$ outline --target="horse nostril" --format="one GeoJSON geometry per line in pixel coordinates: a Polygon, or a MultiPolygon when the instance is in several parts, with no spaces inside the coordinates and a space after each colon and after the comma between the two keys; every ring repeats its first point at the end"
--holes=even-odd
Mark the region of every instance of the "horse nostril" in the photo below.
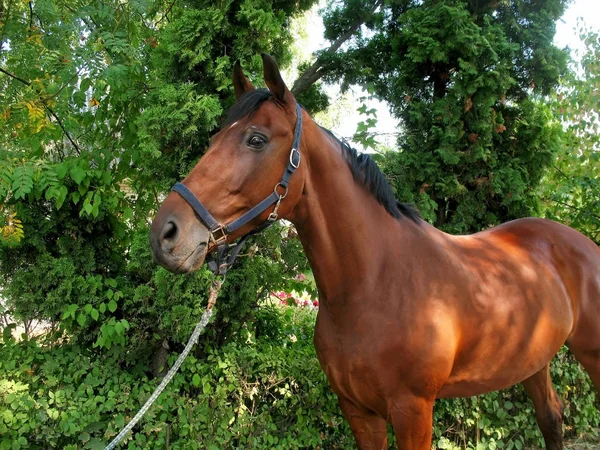
{"type": "Polygon", "coordinates": [[[170,221],[165,224],[165,225],[162,231],[161,238],[162,241],[175,241],[178,233],[178,228],[175,222],[174,221],[170,221]]]}

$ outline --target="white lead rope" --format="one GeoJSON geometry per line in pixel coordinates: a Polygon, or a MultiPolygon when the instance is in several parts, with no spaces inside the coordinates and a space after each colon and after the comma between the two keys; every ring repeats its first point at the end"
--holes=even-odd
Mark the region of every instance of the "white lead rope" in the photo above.
{"type": "Polygon", "coordinates": [[[208,306],[194,330],[186,346],[171,369],[169,371],[150,398],[149,398],[141,409],[119,434],[106,446],[104,450],[113,450],[126,435],[133,428],[152,405],[162,392],[174,376],[191,350],[193,346],[197,341],[200,334],[208,323],[212,314],[212,307],[215,302],[222,282],[214,280],[210,290],[208,306]]]}

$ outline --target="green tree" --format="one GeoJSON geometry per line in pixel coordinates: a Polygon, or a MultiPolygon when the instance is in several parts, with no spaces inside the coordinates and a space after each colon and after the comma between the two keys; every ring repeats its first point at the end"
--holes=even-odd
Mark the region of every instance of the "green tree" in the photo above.
{"type": "Polygon", "coordinates": [[[388,154],[382,164],[401,200],[415,202],[429,221],[450,232],[470,232],[517,217],[540,214],[538,186],[546,168],[560,146],[561,128],[552,118],[550,109],[538,100],[551,92],[566,69],[567,54],[553,46],[555,22],[563,13],[567,0],[528,1],[404,0],[382,3],[353,0],[332,7],[325,17],[326,37],[333,41],[346,35],[358,10],[374,11],[342,51],[325,55],[321,60],[321,75],[326,79],[367,86],[376,95],[388,101],[393,114],[401,120],[403,132],[398,141],[399,151],[388,154]]]}
{"type": "Polygon", "coordinates": [[[600,62],[600,35],[580,25],[579,34],[584,46],[583,54],[576,55],[579,59],[573,63],[573,70],[563,79],[560,90],[552,104],[554,114],[561,119],[567,134],[564,147],[558,152],[544,183],[544,196],[547,216],[580,230],[600,245],[600,62]]]}
{"type": "MultiPolygon", "coordinates": [[[[149,217],[171,185],[186,174],[202,154],[225,109],[234,102],[231,74],[233,63],[239,58],[249,74],[259,73],[261,50],[270,52],[283,62],[289,61],[289,17],[309,7],[311,2],[239,0],[230,2],[95,1],[85,2],[40,0],[33,2],[4,1],[0,10],[0,211],[3,220],[0,271],[8,312],[21,320],[43,319],[78,343],[124,353],[126,343],[135,350],[126,353],[130,358],[145,358],[153,348],[164,349],[167,341],[184,342],[201,312],[210,277],[206,270],[186,277],[176,277],[152,265],[147,237],[149,217]]],[[[252,317],[251,309],[281,278],[288,279],[305,262],[297,256],[300,245],[278,228],[259,240],[253,257],[240,260],[245,283],[239,286],[231,276],[219,303],[221,313],[204,339],[222,343],[243,333],[243,326],[252,317]],[[288,265],[281,256],[290,253],[288,265]]]]}

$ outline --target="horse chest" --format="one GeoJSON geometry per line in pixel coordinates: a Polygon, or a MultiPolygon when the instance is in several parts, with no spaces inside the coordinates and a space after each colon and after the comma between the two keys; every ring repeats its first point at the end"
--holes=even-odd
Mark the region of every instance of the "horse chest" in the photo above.
{"type": "Polygon", "coordinates": [[[389,346],[383,345],[377,333],[351,333],[344,331],[336,332],[331,328],[325,325],[322,320],[318,320],[315,329],[315,346],[320,364],[325,373],[332,388],[337,395],[343,398],[350,399],[356,404],[378,411],[385,411],[385,395],[386,377],[390,376],[390,368],[385,361],[385,349],[389,346]]]}

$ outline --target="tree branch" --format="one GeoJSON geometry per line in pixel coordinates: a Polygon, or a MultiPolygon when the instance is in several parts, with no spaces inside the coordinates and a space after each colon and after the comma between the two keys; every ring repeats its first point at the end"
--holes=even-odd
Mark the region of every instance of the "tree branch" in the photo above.
{"type": "Polygon", "coordinates": [[[44,104],[44,106],[50,113],[54,118],[74,148],[77,154],[77,155],[81,155],[81,152],[78,146],[65,128],[61,120],[60,119],[52,109],[48,106],[44,104]]]}
{"type": "Polygon", "coordinates": [[[155,27],[160,24],[160,22],[166,19],[168,21],[167,17],[174,5],[176,1],[177,0],[174,0],[168,7],[167,9],[160,19],[154,24],[155,26],[155,27]]]}
{"type": "Polygon", "coordinates": [[[29,31],[31,34],[31,30],[33,26],[33,6],[31,1],[29,1],[29,8],[30,12],[29,17],[29,31]]]}
{"type": "MultiPolygon", "coordinates": [[[[45,109],[49,112],[56,121],[70,142],[73,146],[77,154],[80,156],[81,152],[78,146],[67,131],[59,117],[56,114],[46,103],[47,99],[40,97],[40,100],[45,109]]],[[[1,72],[14,79],[19,81],[25,85],[30,86],[32,82],[19,77],[4,69],[0,66],[0,72],[1,72]]]]}
{"type": "Polygon", "coordinates": [[[335,54],[344,42],[351,38],[356,32],[372,15],[382,4],[382,0],[377,0],[370,10],[355,21],[346,32],[339,36],[333,44],[319,56],[315,62],[297,79],[292,88],[291,92],[295,95],[297,95],[305,91],[323,76],[327,68],[323,57],[335,54]]]}
{"type": "Polygon", "coordinates": [[[57,97],[62,91],[66,87],[77,77],[82,70],[82,68],[80,68],[66,83],[61,86],[57,92],[48,96],[43,98],[44,102],[50,99],[57,97]]]}
{"type": "Polygon", "coordinates": [[[560,169],[554,164],[552,164],[553,168],[563,176],[564,178],[569,179],[569,176],[568,176],[560,169]]]}
{"type": "Polygon", "coordinates": [[[31,82],[17,76],[6,70],[1,67],[0,68],[0,72],[1,72],[14,79],[17,80],[26,85],[29,86],[31,85],[31,82]]]}
{"type": "Polygon", "coordinates": [[[600,216],[590,212],[587,210],[570,205],[567,203],[554,199],[551,198],[550,200],[558,204],[563,206],[594,218],[600,220],[600,216]]]}

